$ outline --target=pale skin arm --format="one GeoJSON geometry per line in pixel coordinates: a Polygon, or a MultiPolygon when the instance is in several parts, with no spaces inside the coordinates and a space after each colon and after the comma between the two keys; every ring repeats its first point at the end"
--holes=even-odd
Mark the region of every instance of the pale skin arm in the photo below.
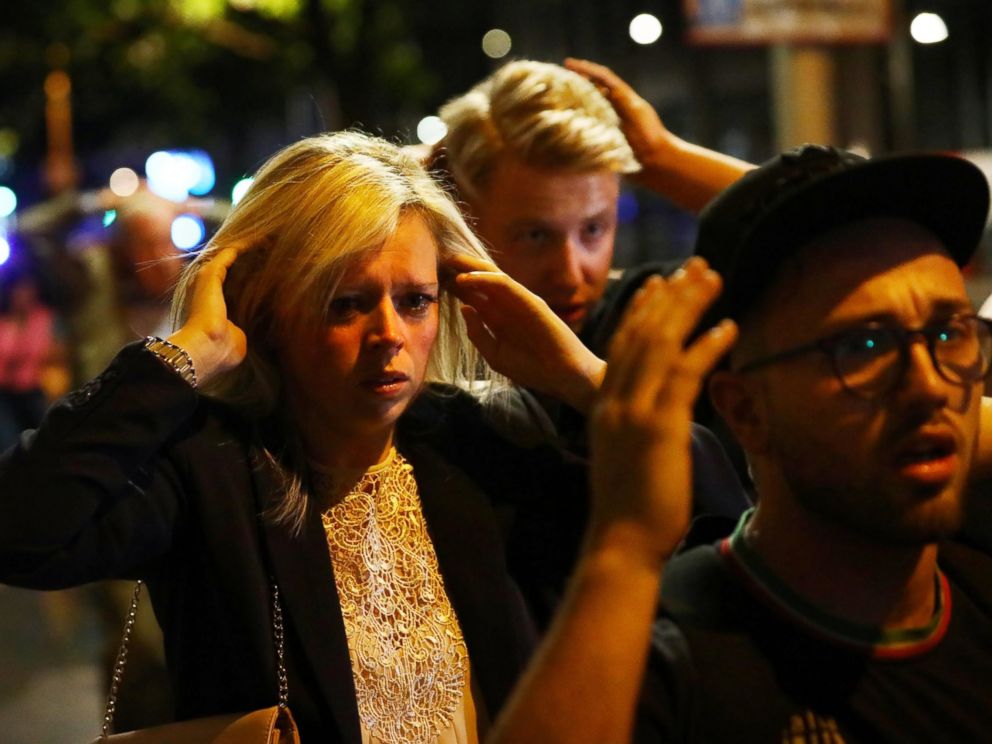
{"type": "Polygon", "coordinates": [[[662,573],[668,559],[683,536],[691,514],[691,414],[703,377],[736,339],[736,327],[726,321],[685,348],[685,342],[703,312],[719,292],[720,279],[698,258],[669,281],[654,276],[635,298],[611,344],[607,374],[594,407],[591,421],[593,514],[584,549],[565,598],[548,635],[494,727],[488,744],[617,744],[631,739],[638,690],[641,686],[662,573]]]}
{"type": "Polygon", "coordinates": [[[755,166],[746,162],[682,140],[666,128],[654,108],[629,85],[607,67],[590,61],[568,58],[564,62],[565,67],[585,77],[595,84],[610,102],[620,119],[623,132],[643,170],[632,176],[633,180],[665,197],[680,207],[692,212],[698,212],[717,195],[755,166]]]}

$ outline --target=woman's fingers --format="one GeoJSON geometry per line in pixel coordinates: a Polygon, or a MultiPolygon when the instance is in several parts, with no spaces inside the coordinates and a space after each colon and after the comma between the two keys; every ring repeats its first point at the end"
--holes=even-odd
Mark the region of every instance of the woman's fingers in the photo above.
{"type": "Polygon", "coordinates": [[[213,292],[217,286],[222,286],[230,267],[238,257],[240,252],[237,248],[229,247],[221,250],[209,258],[198,268],[195,280],[194,293],[213,292]]]}
{"type": "Polygon", "coordinates": [[[241,253],[243,251],[235,247],[226,247],[213,256],[208,263],[216,271],[220,273],[222,279],[226,274],[227,269],[231,266],[241,253]]]}
{"type": "Polygon", "coordinates": [[[441,265],[442,274],[449,276],[456,276],[468,272],[488,272],[501,273],[496,264],[489,260],[476,256],[464,254],[454,254],[446,257],[442,260],[441,265]]]}
{"type": "Polygon", "coordinates": [[[237,258],[239,252],[233,248],[225,248],[209,258],[198,269],[193,284],[191,302],[187,323],[201,324],[212,333],[216,333],[218,329],[227,319],[226,303],[224,299],[223,286],[228,270],[237,258]]]}

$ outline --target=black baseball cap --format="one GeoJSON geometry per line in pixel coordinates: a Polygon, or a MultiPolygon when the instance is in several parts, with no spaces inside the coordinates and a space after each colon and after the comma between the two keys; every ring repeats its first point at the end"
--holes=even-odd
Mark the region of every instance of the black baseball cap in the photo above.
{"type": "Polygon", "coordinates": [[[989,185],[983,173],[969,161],[954,156],[938,154],[897,155],[868,159],[847,151],[820,145],[805,145],[777,156],[749,173],[713,200],[701,214],[695,252],[723,277],[724,290],[701,324],[702,329],[726,317],[739,321],[775,280],[784,261],[813,239],[830,230],[861,219],[877,217],[900,217],[925,227],[939,239],[960,267],[969,261],[979,242],[989,214],[989,185]]]}

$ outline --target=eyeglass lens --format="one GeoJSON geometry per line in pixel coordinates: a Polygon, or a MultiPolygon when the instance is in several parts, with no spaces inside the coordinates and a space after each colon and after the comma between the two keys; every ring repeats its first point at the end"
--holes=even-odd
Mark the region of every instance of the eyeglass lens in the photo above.
{"type": "MultiPolygon", "coordinates": [[[[899,382],[908,360],[908,347],[912,333],[902,329],[883,326],[872,326],[853,330],[838,338],[833,346],[832,353],[836,372],[845,386],[853,392],[868,397],[884,394],[899,382]]],[[[941,376],[953,383],[975,382],[988,371],[992,350],[992,333],[986,323],[975,317],[953,318],[921,330],[926,338],[933,362],[941,376]]]]}

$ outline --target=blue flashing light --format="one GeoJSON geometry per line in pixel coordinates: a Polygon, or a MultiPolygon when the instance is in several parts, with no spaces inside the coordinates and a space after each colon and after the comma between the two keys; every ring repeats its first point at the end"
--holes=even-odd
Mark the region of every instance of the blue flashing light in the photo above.
{"type": "Polygon", "coordinates": [[[7,186],[0,186],[0,218],[5,218],[11,215],[16,210],[17,204],[17,198],[15,192],[7,186]]]}
{"type": "Polygon", "coordinates": [[[182,214],[174,220],[171,227],[171,236],[173,244],[181,250],[188,251],[193,249],[202,243],[206,235],[206,231],[203,221],[199,216],[191,214],[182,214]]]}
{"type": "Polygon", "coordinates": [[[206,152],[200,151],[167,150],[153,152],[146,161],[145,170],[148,186],[152,192],[172,201],[181,202],[187,199],[191,193],[200,196],[207,194],[215,185],[215,176],[212,162],[206,152]]]}
{"type": "Polygon", "coordinates": [[[189,156],[197,166],[198,178],[196,182],[189,187],[189,192],[194,195],[199,196],[205,196],[215,187],[216,179],[214,165],[208,153],[202,150],[193,150],[188,153],[189,156]]]}
{"type": "Polygon", "coordinates": [[[145,164],[145,169],[148,187],[152,192],[166,199],[176,202],[181,202],[188,198],[189,192],[189,187],[195,178],[195,174],[189,174],[189,166],[171,152],[165,151],[158,151],[150,155],[145,164]]]}

